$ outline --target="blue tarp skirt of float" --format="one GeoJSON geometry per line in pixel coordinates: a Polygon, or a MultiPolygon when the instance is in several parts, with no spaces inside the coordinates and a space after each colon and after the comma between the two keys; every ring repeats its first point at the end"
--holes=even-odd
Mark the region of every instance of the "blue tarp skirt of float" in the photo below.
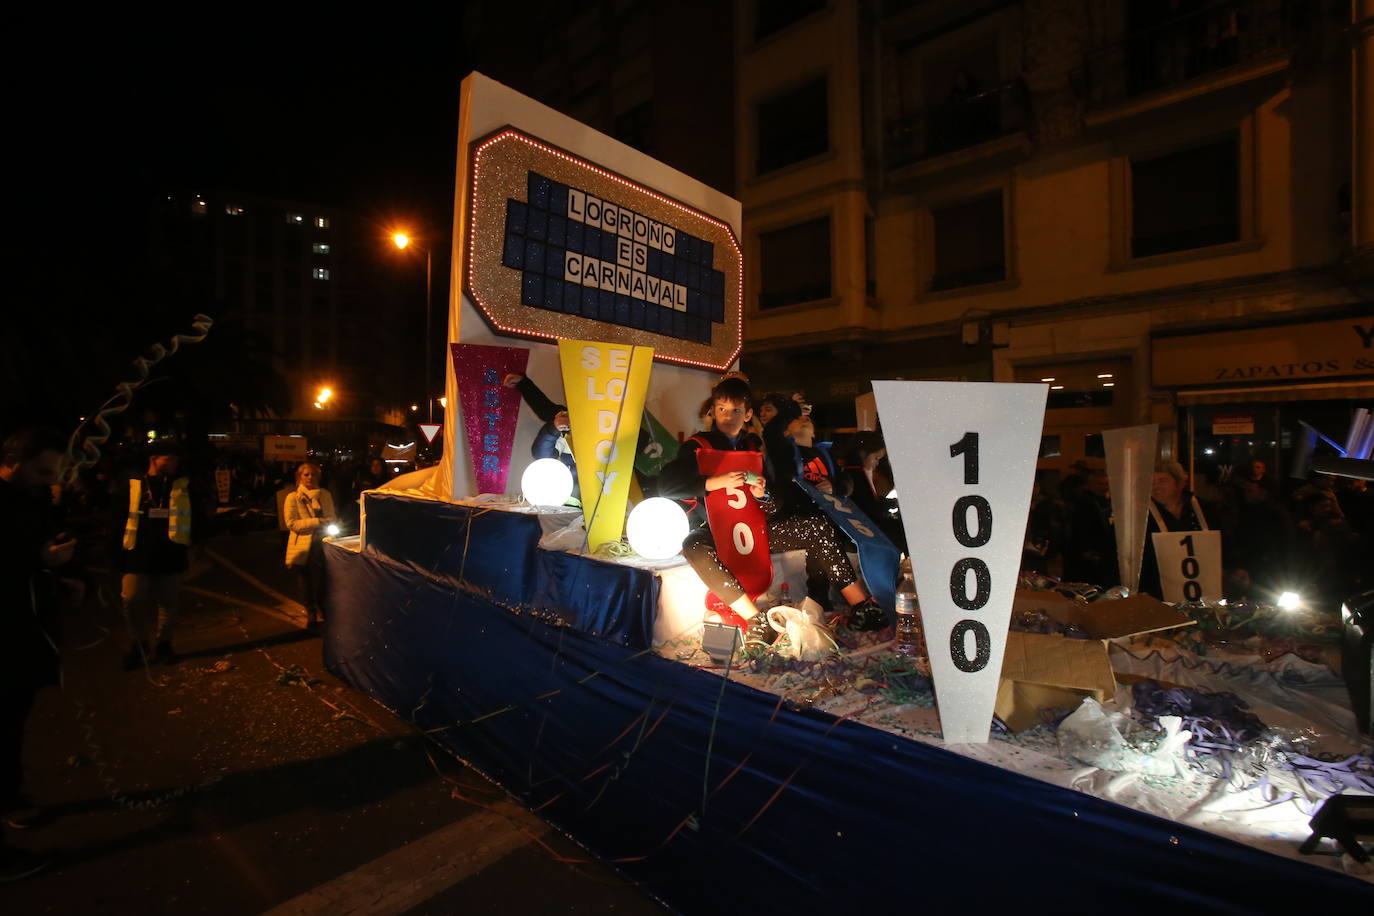
{"type": "Polygon", "coordinates": [[[467,761],[660,899],[682,912],[885,912],[901,906],[937,912],[1009,908],[1017,912],[1166,912],[1171,905],[1227,914],[1272,911],[1280,899],[1337,912],[1369,912],[1374,887],[1333,871],[1281,858],[1210,834],[807,708],[641,649],[651,629],[640,607],[593,613],[586,592],[604,588],[603,604],[646,601],[645,573],[568,555],[542,556],[524,518],[500,511],[475,519],[450,505],[391,499],[410,504],[403,514],[411,535],[379,531],[373,502],[368,503],[369,548],[359,555],[333,546],[327,551],[331,603],[325,658],[329,669],[467,761]],[[519,580],[504,581],[443,546],[456,538],[474,544],[480,536],[491,562],[506,563],[519,580]],[[413,558],[385,552],[420,536],[435,538],[413,558]],[[634,620],[634,633],[605,626],[634,620]],[[612,638],[578,627],[583,620],[612,638]],[[572,591],[572,607],[554,607],[572,591]]]}

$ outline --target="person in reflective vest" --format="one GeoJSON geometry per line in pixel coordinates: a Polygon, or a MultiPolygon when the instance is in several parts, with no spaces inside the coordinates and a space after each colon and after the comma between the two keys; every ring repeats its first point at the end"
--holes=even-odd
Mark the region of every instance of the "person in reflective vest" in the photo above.
{"type": "Polygon", "coordinates": [[[192,503],[188,477],[178,476],[180,448],[173,440],[163,440],[150,446],[147,474],[128,480],[128,498],[120,503],[127,511],[122,543],[121,601],[129,640],[123,660],[125,669],[135,668],[147,661],[164,662],[173,661],[172,634],[176,621],[181,577],[188,567],[188,550],[192,542],[192,503]]]}

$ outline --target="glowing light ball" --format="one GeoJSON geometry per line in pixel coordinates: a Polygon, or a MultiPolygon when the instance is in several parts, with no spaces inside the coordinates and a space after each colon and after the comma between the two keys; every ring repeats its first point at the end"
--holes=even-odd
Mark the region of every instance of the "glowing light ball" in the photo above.
{"type": "Polygon", "coordinates": [[[335,537],[339,535],[341,529],[337,524],[331,524],[326,527],[326,535],[330,537],[335,537]]]}
{"type": "Polygon", "coordinates": [[[628,517],[626,528],[629,544],[636,553],[647,559],[667,559],[681,552],[682,542],[689,532],[690,528],[686,514],[676,502],[662,497],[652,497],[636,505],[628,517]]]}
{"type": "Polygon", "coordinates": [[[521,489],[526,501],[535,506],[562,506],[573,493],[573,478],[567,466],[557,459],[551,458],[542,458],[534,461],[525,469],[521,479],[521,489]]]}
{"type": "Polygon", "coordinates": [[[1301,598],[1299,594],[1291,591],[1284,591],[1278,598],[1277,605],[1280,609],[1287,610],[1297,610],[1301,605],[1301,598]]]}

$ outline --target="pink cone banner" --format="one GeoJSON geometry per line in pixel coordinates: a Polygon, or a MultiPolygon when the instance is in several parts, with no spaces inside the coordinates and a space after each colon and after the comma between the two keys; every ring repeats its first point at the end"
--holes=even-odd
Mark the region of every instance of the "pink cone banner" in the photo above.
{"type": "Polygon", "coordinates": [[[454,343],[451,347],[460,402],[478,493],[505,493],[514,438],[522,398],[517,389],[505,387],[502,380],[510,373],[525,375],[529,351],[521,348],[454,343]]]}

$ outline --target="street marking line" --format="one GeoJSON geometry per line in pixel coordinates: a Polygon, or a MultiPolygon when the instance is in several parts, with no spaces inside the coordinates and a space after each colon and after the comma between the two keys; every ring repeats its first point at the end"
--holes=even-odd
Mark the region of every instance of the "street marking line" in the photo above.
{"type": "Polygon", "coordinates": [[[452,823],[264,912],[261,916],[314,916],[319,913],[334,916],[394,916],[408,911],[474,875],[532,841],[530,834],[541,836],[550,829],[546,823],[514,802],[506,801],[452,823]]]}
{"type": "Polygon", "coordinates": [[[181,591],[244,607],[271,616],[294,625],[299,625],[307,617],[305,608],[297,603],[292,602],[293,607],[281,608],[256,603],[195,586],[182,585],[181,591]]]}
{"type": "Polygon", "coordinates": [[[213,549],[205,548],[205,555],[246,581],[260,591],[279,602],[278,608],[289,610],[302,618],[306,616],[305,608],[297,601],[277,591],[240,567],[213,549]]]}

